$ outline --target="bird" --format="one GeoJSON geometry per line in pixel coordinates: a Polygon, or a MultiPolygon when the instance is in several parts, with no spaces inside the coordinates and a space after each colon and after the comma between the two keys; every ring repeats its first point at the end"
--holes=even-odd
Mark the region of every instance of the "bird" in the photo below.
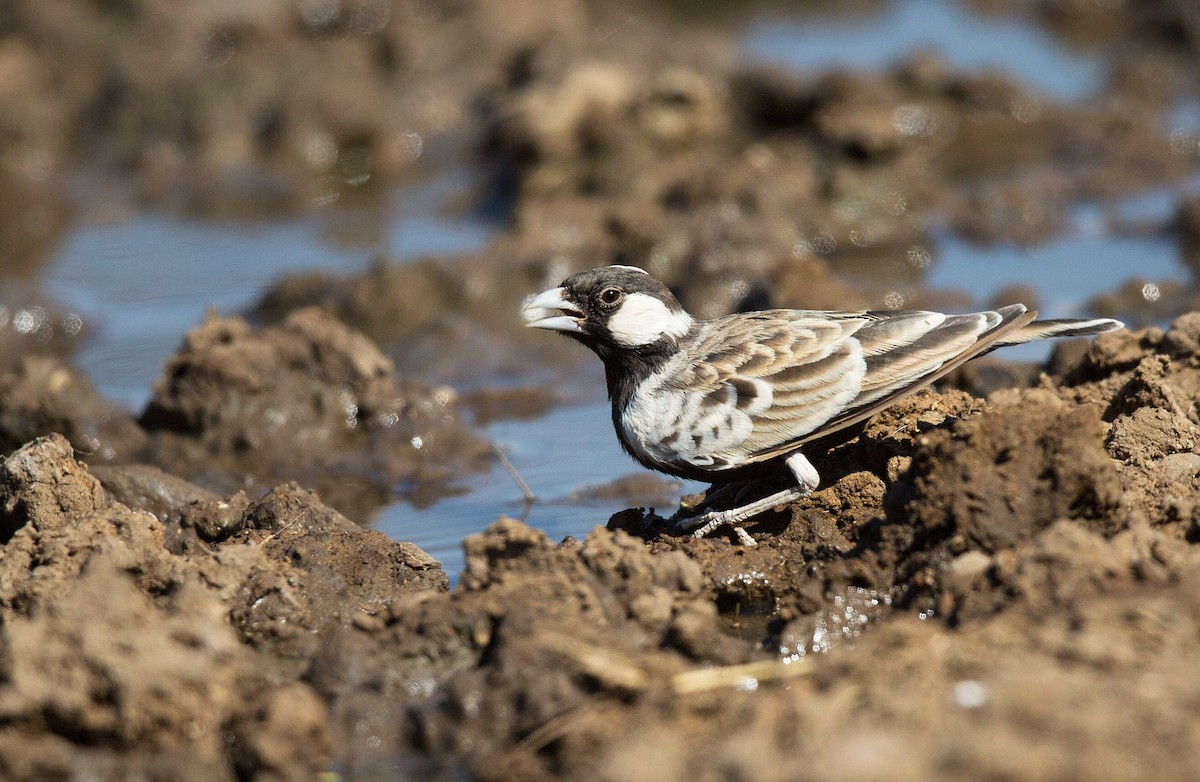
{"type": "Polygon", "coordinates": [[[702,537],[728,525],[745,544],[754,542],[740,525],[764,511],[791,503],[819,488],[820,474],[802,451],[864,424],[870,417],[971,360],[995,348],[1048,338],[1089,336],[1119,329],[1123,323],[1107,318],[1041,320],[1021,303],[964,315],[925,311],[845,311],[769,309],[700,320],[687,313],[667,286],[638,266],[610,265],[570,275],[560,285],[526,298],[521,315],[527,327],[556,331],[590,348],[603,362],[615,431],[624,450],[645,467],[674,476],[722,486],[790,472],[791,486],[739,507],[686,517],[674,523],[675,531],[702,537]]]}

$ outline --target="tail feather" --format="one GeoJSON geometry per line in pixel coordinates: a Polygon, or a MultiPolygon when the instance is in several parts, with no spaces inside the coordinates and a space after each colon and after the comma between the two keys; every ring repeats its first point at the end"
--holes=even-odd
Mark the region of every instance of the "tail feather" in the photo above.
{"type": "Polygon", "coordinates": [[[1041,339],[1091,336],[1116,330],[1125,326],[1121,321],[1105,318],[1094,319],[1058,319],[1036,320],[1003,336],[994,343],[994,347],[1020,344],[1041,339]]]}

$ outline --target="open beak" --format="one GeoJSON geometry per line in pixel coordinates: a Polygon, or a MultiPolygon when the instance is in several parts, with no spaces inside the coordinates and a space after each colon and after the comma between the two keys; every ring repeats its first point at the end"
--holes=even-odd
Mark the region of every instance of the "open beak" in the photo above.
{"type": "Polygon", "coordinates": [[[559,287],[545,291],[526,300],[522,310],[522,316],[527,327],[554,330],[572,333],[583,333],[582,325],[585,315],[580,309],[566,299],[564,288],[559,287]]]}

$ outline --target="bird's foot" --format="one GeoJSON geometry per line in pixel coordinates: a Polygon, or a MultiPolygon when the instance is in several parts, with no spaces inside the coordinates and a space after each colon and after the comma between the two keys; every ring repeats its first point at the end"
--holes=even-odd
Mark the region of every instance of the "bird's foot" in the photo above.
{"type": "Polygon", "coordinates": [[[704,537],[723,527],[731,527],[738,538],[744,545],[756,545],[751,537],[739,524],[763,512],[794,501],[810,493],[811,489],[807,486],[797,486],[780,491],[740,507],[722,511],[711,511],[701,514],[676,520],[672,525],[672,529],[679,534],[689,534],[697,538],[704,537]]]}
{"type": "Polygon", "coordinates": [[[717,512],[712,514],[706,514],[700,519],[706,521],[701,526],[691,531],[691,536],[697,539],[706,537],[724,527],[729,527],[742,545],[748,547],[757,547],[757,541],[746,531],[744,527],[727,518],[723,512],[717,512]],[[716,517],[704,520],[711,515],[716,517]]]}
{"type": "Polygon", "coordinates": [[[741,544],[748,546],[756,546],[757,542],[737,523],[743,519],[737,514],[738,509],[722,511],[711,511],[698,515],[677,520],[672,525],[675,532],[682,533],[687,533],[696,538],[703,538],[723,527],[730,526],[741,544]]]}

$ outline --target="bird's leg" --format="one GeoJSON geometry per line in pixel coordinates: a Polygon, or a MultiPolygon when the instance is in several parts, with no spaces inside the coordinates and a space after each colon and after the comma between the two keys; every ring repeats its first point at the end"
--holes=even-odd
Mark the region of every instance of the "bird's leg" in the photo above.
{"type": "MultiPolygon", "coordinates": [[[[801,453],[795,452],[784,461],[797,482],[797,486],[788,488],[740,507],[722,511],[712,511],[677,521],[674,526],[677,531],[690,531],[694,537],[703,537],[724,526],[733,526],[738,529],[737,524],[765,511],[796,500],[814,491],[819,484],[819,475],[811,463],[801,453]]],[[[743,530],[738,537],[745,543],[745,534],[743,530]]]]}

